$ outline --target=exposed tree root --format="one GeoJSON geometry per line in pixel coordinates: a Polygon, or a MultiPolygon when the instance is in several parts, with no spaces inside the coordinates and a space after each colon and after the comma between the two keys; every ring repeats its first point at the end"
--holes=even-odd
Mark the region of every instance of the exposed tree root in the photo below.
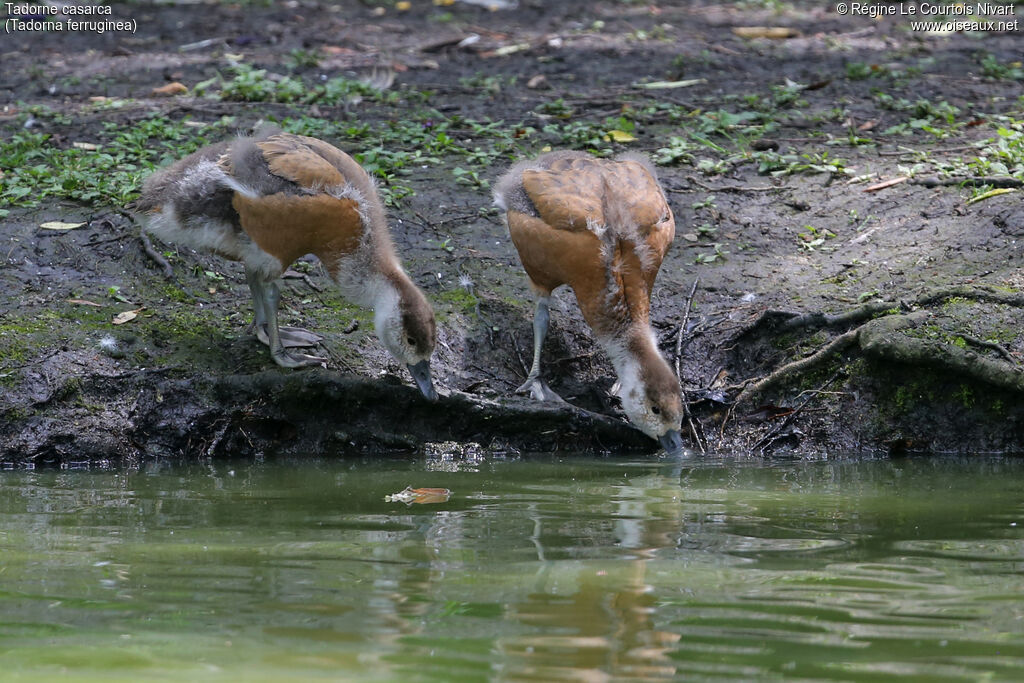
{"type": "Polygon", "coordinates": [[[777,311],[766,311],[743,335],[765,327],[774,332],[847,326],[865,320],[860,325],[841,334],[811,355],[778,367],[768,375],[747,384],[736,398],[736,405],[747,403],[772,388],[827,363],[836,355],[855,349],[866,356],[885,361],[951,371],[985,384],[1013,392],[1024,393],[1024,370],[1007,350],[999,344],[961,335],[966,343],[999,353],[1001,359],[988,358],[972,350],[935,339],[922,338],[908,333],[926,321],[932,314],[925,308],[956,298],[1020,307],[1024,307],[1024,294],[996,290],[982,287],[960,286],[937,289],[923,294],[911,304],[889,302],[868,304],[842,314],[788,314],[777,311]],[[873,317],[894,309],[906,311],[913,307],[921,310],[873,317]]]}
{"type": "Polygon", "coordinates": [[[916,307],[924,307],[944,302],[953,298],[961,298],[990,303],[996,303],[1019,307],[1024,307],[1024,293],[1007,292],[986,287],[970,286],[953,286],[930,291],[909,302],[871,302],[843,313],[831,314],[816,312],[799,314],[785,311],[767,310],[742,334],[748,334],[756,331],[760,328],[766,327],[776,333],[801,329],[840,328],[856,323],[868,320],[888,311],[900,310],[909,311],[916,307]]]}
{"type": "Polygon", "coordinates": [[[766,377],[746,386],[736,398],[736,404],[742,404],[763,393],[768,389],[788,379],[809,371],[822,365],[830,359],[834,354],[843,352],[851,346],[857,343],[861,327],[845,333],[834,339],[826,346],[810,356],[787,364],[778,368],[766,377]]]}

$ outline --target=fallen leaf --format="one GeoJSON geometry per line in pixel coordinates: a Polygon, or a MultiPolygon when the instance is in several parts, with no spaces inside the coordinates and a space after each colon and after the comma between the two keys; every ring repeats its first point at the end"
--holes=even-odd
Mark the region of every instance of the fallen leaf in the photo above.
{"type": "Polygon", "coordinates": [[[777,27],[752,26],[748,27],[734,27],[731,32],[737,36],[743,38],[754,38],[785,39],[795,37],[800,35],[798,30],[788,27],[777,27]]]}
{"type": "Polygon", "coordinates": [[[138,309],[121,312],[114,317],[112,321],[113,325],[122,325],[136,318],[138,315],[144,308],[138,308],[138,309]]]}
{"type": "Polygon", "coordinates": [[[61,231],[66,231],[81,227],[87,224],[85,222],[71,223],[56,221],[43,222],[39,227],[43,229],[61,231]]]}
{"type": "Polygon", "coordinates": [[[680,236],[685,240],[689,242],[697,242],[699,239],[698,235],[694,233],[686,233],[680,236]]]}
{"type": "Polygon", "coordinates": [[[708,82],[703,77],[697,79],[693,79],[674,81],[656,81],[652,82],[635,84],[636,87],[647,89],[671,89],[689,87],[708,82]]]}
{"type": "Polygon", "coordinates": [[[530,78],[527,83],[527,87],[531,89],[551,88],[547,80],[545,75],[539,74],[530,78]]]}
{"type": "Polygon", "coordinates": [[[968,200],[965,205],[968,205],[988,199],[995,196],[1015,192],[1015,188],[998,188],[983,193],[968,200]]]}
{"type": "Polygon", "coordinates": [[[325,54],[334,56],[343,55],[350,55],[357,54],[357,51],[353,49],[345,47],[332,45],[321,46],[320,50],[325,54]]]}
{"type": "Polygon", "coordinates": [[[408,11],[411,7],[411,3],[407,0],[401,0],[398,2],[396,2],[394,6],[396,10],[401,11],[408,11]]]}
{"type": "Polygon", "coordinates": [[[500,47],[485,56],[505,56],[530,49],[533,46],[529,43],[519,43],[500,47]]]}
{"type": "Polygon", "coordinates": [[[629,142],[637,140],[634,136],[627,132],[615,129],[617,130],[610,130],[605,136],[605,140],[617,142],[629,142]]]}
{"type": "Polygon", "coordinates": [[[92,301],[81,299],[70,299],[66,301],[69,303],[83,305],[87,305],[95,307],[102,307],[102,305],[98,303],[92,301]]]}
{"type": "Polygon", "coordinates": [[[152,95],[161,96],[172,96],[189,92],[188,88],[182,83],[175,81],[160,87],[153,88],[151,92],[152,95]]]}
{"type": "Polygon", "coordinates": [[[72,145],[74,148],[87,151],[93,151],[97,150],[101,147],[97,144],[86,142],[73,142],[72,145]]]}
{"type": "Polygon", "coordinates": [[[87,99],[93,103],[101,103],[109,101],[111,98],[104,96],[92,96],[87,99]]]}

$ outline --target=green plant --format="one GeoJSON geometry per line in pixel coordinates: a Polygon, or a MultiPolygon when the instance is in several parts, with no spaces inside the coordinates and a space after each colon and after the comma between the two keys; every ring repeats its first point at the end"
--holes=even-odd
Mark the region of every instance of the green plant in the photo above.
{"type": "Polygon", "coordinates": [[[999,80],[1024,80],[1024,69],[1021,62],[1017,61],[1009,64],[1001,64],[993,54],[986,54],[981,60],[982,74],[987,77],[999,80]]]}
{"type": "Polygon", "coordinates": [[[321,57],[319,51],[315,50],[306,50],[297,48],[290,51],[285,61],[290,66],[294,69],[305,68],[314,68],[320,65],[321,57]]]}
{"type": "Polygon", "coordinates": [[[710,253],[704,253],[698,254],[695,258],[695,263],[700,264],[709,264],[721,260],[725,260],[726,255],[730,252],[724,251],[722,243],[714,243],[712,246],[714,251],[710,253]]]}
{"type": "Polygon", "coordinates": [[[658,149],[654,155],[654,163],[661,165],[668,165],[680,163],[692,163],[694,159],[693,152],[696,148],[687,138],[676,136],[670,137],[668,146],[658,149]]]}
{"type": "Polygon", "coordinates": [[[827,229],[818,229],[811,225],[805,225],[802,232],[798,233],[798,242],[801,248],[807,251],[814,251],[824,246],[826,240],[836,237],[835,233],[827,229]]]}
{"type": "Polygon", "coordinates": [[[487,189],[489,186],[489,181],[481,177],[477,171],[464,169],[460,167],[455,167],[452,172],[457,183],[472,186],[479,189],[487,189]]]}
{"type": "Polygon", "coordinates": [[[715,195],[708,195],[705,199],[695,202],[691,205],[693,209],[709,208],[713,208],[716,206],[715,201],[715,195]]]}

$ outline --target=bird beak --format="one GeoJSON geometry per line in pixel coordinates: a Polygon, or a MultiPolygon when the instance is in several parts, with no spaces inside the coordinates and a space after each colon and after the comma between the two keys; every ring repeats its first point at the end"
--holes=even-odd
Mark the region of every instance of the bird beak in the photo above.
{"type": "Polygon", "coordinates": [[[426,359],[414,364],[408,364],[407,366],[416,384],[423,395],[430,401],[437,401],[438,395],[432,382],[429,360],[426,359]]]}
{"type": "Polygon", "coordinates": [[[682,456],[684,451],[680,430],[670,429],[658,438],[661,445],[668,454],[672,456],[682,456]]]}

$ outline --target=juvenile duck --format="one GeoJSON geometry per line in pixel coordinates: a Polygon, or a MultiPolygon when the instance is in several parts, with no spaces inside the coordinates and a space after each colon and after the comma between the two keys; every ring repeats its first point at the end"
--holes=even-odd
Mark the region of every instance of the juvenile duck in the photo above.
{"type": "Polygon", "coordinates": [[[243,137],[204,148],[149,176],[135,206],[145,230],[165,241],[212,252],[242,262],[253,299],[256,334],[268,347],[275,363],[290,368],[319,364],[324,359],[291,351],[288,347],[311,345],[320,338],[304,330],[278,326],[279,278],[296,259],[311,253],[318,257],[346,299],[374,309],[376,332],[387,351],[408,367],[420,391],[431,401],[437,398],[430,373],[430,360],[436,341],[435,318],[427,299],[403,270],[394,250],[381,201],[369,176],[350,156],[320,139],[270,131],[254,137],[243,137]]]}
{"type": "Polygon", "coordinates": [[[642,431],[657,440],[672,454],[683,450],[680,429],[683,410],[679,382],[659,351],[648,320],[653,283],[676,230],[673,215],[651,165],[645,159],[627,156],[614,160],[599,159],[584,153],[560,151],[514,165],[495,185],[495,204],[505,211],[509,232],[537,298],[534,319],[534,357],[527,381],[518,389],[540,399],[557,397],[539,378],[541,349],[548,327],[551,291],[567,283],[573,290],[585,319],[616,370],[623,409],[631,422],[642,431]]]}

